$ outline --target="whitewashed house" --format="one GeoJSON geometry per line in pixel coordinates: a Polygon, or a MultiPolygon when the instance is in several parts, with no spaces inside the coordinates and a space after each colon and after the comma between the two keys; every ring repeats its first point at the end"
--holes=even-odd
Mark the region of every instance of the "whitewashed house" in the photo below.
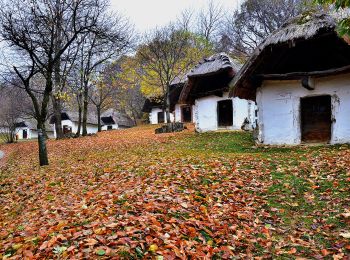
{"type": "Polygon", "coordinates": [[[135,122],[126,114],[120,112],[113,109],[108,109],[108,110],[103,113],[102,113],[101,117],[102,131],[114,130],[121,129],[131,128],[131,127],[135,126],[135,122]]]}
{"type": "MultiPolygon", "coordinates": [[[[194,114],[194,107],[192,104],[188,104],[184,102],[180,104],[179,101],[180,96],[183,90],[187,84],[187,75],[184,75],[173,80],[170,87],[170,116],[171,122],[192,123],[195,121],[194,114]]],[[[164,106],[163,97],[156,97],[147,99],[146,100],[143,108],[143,112],[149,113],[149,120],[151,124],[155,124],[166,123],[166,113],[163,108],[164,106]]]]}
{"type": "MultiPolygon", "coordinates": [[[[61,114],[63,133],[66,134],[76,134],[78,130],[79,114],[76,112],[69,111],[65,111],[61,114]]],[[[97,116],[93,113],[88,113],[87,122],[87,133],[90,134],[94,134],[98,132],[98,123],[97,116]]],[[[54,126],[55,124],[55,116],[52,116],[49,123],[53,125],[54,132],[54,136],[56,139],[56,131],[54,126]]],[[[81,135],[82,133],[82,126],[81,128],[81,135]]]]}
{"type": "MultiPolygon", "coordinates": [[[[19,123],[16,126],[16,136],[17,140],[34,139],[38,138],[38,133],[37,124],[36,120],[31,118],[32,119],[19,119],[19,123]]],[[[45,124],[46,132],[48,138],[54,138],[54,131],[52,127],[48,124],[47,123],[45,124]]]]}
{"type": "MultiPolygon", "coordinates": [[[[19,118],[16,120],[17,122],[15,125],[16,128],[14,132],[15,138],[15,140],[26,140],[39,138],[38,137],[37,123],[35,119],[31,118],[29,119],[19,118]]],[[[54,132],[52,127],[48,124],[45,125],[46,129],[46,132],[48,136],[48,138],[54,138],[54,132]]],[[[9,129],[10,128],[6,126],[2,126],[1,128],[0,126],[0,133],[10,134],[9,129]]]]}
{"type": "Polygon", "coordinates": [[[194,112],[195,106],[191,104],[185,103],[187,102],[181,103],[178,101],[183,90],[187,85],[188,84],[188,80],[187,75],[186,75],[182,77],[174,80],[172,84],[171,103],[171,110],[172,110],[174,114],[174,118],[175,122],[186,123],[194,123],[195,121],[194,112]]]}
{"type": "MultiPolygon", "coordinates": [[[[144,105],[142,109],[142,112],[150,114],[149,115],[149,123],[152,124],[158,124],[167,123],[166,114],[164,107],[164,103],[162,97],[152,97],[146,99],[144,105]]],[[[171,122],[174,122],[174,114],[172,113],[171,112],[170,117],[171,122]]]]}
{"type": "Polygon", "coordinates": [[[193,122],[195,123],[196,131],[201,132],[214,131],[222,129],[233,130],[238,130],[245,129],[249,130],[253,128],[255,120],[255,102],[237,98],[231,98],[228,96],[229,88],[229,83],[241,67],[239,63],[233,60],[226,53],[220,53],[203,60],[188,73],[188,84],[186,84],[181,93],[178,104],[188,106],[192,106],[193,116],[193,122]]]}
{"type": "Polygon", "coordinates": [[[230,94],[235,97],[249,99],[257,102],[258,110],[258,142],[270,145],[297,145],[303,143],[316,142],[330,143],[350,143],[350,46],[344,39],[340,38],[336,31],[337,21],[331,16],[324,14],[310,14],[298,16],[290,21],[269,36],[255,51],[246,64],[236,76],[232,82],[232,88],[230,94]]]}

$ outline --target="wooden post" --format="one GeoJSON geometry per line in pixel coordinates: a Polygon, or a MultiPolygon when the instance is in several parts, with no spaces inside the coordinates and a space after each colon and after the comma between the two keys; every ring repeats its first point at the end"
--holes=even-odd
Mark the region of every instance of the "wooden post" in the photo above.
{"type": "Polygon", "coordinates": [[[39,158],[40,166],[50,165],[49,164],[47,152],[46,143],[46,138],[43,133],[42,129],[38,129],[38,136],[39,154],[39,158]]]}

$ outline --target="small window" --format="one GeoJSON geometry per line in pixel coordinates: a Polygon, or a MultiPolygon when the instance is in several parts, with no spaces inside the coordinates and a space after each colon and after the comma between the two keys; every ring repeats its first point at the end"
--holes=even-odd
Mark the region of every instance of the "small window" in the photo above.
{"type": "Polygon", "coordinates": [[[113,129],[112,125],[108,125],[107,128],[107,130],[112,130],[113,129]]]}

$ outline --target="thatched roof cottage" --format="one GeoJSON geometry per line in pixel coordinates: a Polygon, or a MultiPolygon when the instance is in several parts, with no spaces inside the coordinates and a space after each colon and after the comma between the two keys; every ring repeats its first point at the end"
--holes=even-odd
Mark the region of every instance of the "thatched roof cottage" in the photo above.
{"type": "MultiPolygon", "coordinates": [[[[74,111],[70,111],[66,110],[68,111],[63,111],[61,114],[63,133],[66,134],[76,134],[78,130],[79,120],[79,113],[74,111]]],[[[95,113],[93,113],[89,112],[87,116],[87,133],[90,134],[94,134],[98,132],[98,118],[95,113]]],[[[52,116],[50,120],[50,124],[55,125],[55,120],[56,122],[55,116],[52,116]]],[[[56,139],[56,131],[54,126],[54,135],[56,139]]],[[[82,134],[82,125],[80,131],[82,134]]]]}
{"type": "Polygon", "coordinates": [[[336,18],[326,14],[313,14],[309,13],[294,18],[269,36],[256,50],[231,83],[231,96],[253,100],[257,102],[258,110],[258,123],[259,129],[258,142],[266,144],[286,144],[293,145],[305,142],[318,142],[343,143],[350,142],[350,47],[336,32],[336,18]]]}
{"type": "MultiPolygon", "coordinates": [[[[166,115],[164,107],[164,98],[161,96],[157,96],[146,99],[142,111],[145,113],[149,113],[149,120],[151,124],[157,124],[166,123],[166,115]]],[[[187,81],[186,77],[182,77],[180,78],[176,78],[172,83],[170,87],[170,112],[171,112],[170,116],[171,122],[187,122],[182,120],[183,118],[181,115],[181,108],[178,104],[179,97],[181,92],[187,81]]]]}
{"type": "MultiPolygon", "coordinates": [[[[37,123],[36,119],[32,118],[19,118],[17,119],[16,128],[16,138],[17,140],[30,139],[34,139],[38,138],[38,134],[37,123]]],[[[50,138],[54,138],[54,130],[52,126],[47,123],[45,123],[45,127],[47,136],[50,138]]]]}
{"type": "Polygon", "coordinates": [[[255,102],[245,100],[238,98],[228,98],[229,83],[241,67],[240,63],[232,59],[226,53],[219,53],[205,59],[195,66],[188,74],[188,83],[183,89],[179,99],[179,104],[189,104],[194,105],[194,119],[197,132],[213,131],[221,129],[239,130],[244,126],[251,129],[254,121],[255,107],[255,102]]]}
{"type": "Polygon", "coordinates": [[[101,118],[102,131],[113,130],[131,128],[131,127],[135,126],[135,122],[125,113],[123,113],[112,108],[111,108],[102,113],[101,118]]]}

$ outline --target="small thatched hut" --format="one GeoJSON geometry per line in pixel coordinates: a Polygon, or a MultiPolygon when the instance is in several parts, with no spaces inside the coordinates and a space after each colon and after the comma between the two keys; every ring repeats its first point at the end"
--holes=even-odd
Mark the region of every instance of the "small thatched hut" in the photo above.
{"type": "Polygon", "coordinates": [[[254,120],[255,103],[238,98],[228,98],[229,83],[235,75],[241,66],[238,62],[233,60],[226,53],[220,53],[214,55],[209,58],[205,59],[195,66],[188,74],[188,83],[183,89],[179,99],[179,104],[190,104],[194,106],[194,120],[197,132],[213,131],[221,129],[239,130],[243,126],[246,128],[252,128],[254,120]]]}
{"type": "Polygon", "coordinates": [[[118,111],[115,109],[111,108],[102,113],[101,117],[102,131],[113,130],[129,128],[135,126],[135,122],[125,113],[118,111]]]}
{"type": "Polygon", "coordinates": [[[350,47],[336,32],[336,19],[332,16],[325,14],[313,14],[309,13],[294,18],[269,36],[255,51],[248,61],[236,76],[231,83],[231,96],[249,99],[257,102],[258,110],[258,123],[259,129],[258,142],[266,144],[299,144],[303,142],[320,142],[341,143],[350,142],[350,47]]]}
{"type": "MultiPolygon", "coordinates": [[[[63,133],[66,134],[73,134],[77,133],[78,129],[79,121],[79,113],[74,111],[66,110],[61,113],[61,114],[63,133]]],[[[98,117],[94,114],[96,113],[88,113],[87,118],[87,133],[90,134],[94,134],[98,132],[98,117]]],[[[57,137],[56,133],[55,126],[56,119],[54,115],[50,118],[49,124],[53,125],[54,133],[54,137],[56,138],[57,137]]],[[[82,134],[82,129],[80,129],[80,130],[82,134]]]]}
{"type": "MultiPolygon", "coordinates": [[[[142,111],[145,113],[149,113],[149,120],[151,124],[157,124],[166,123],[166,114],[164,104],[164,97],[160,96],[157,96],[146,99],[142,111]]],[[[170,87],[170,112],[171,110],[170,118],[171,122],[182,122],[181,111],[181,107],[177,104],[181,92],[186,82],[185,78],[178,79],[177,77],[172,83],[170,87]]]]}

